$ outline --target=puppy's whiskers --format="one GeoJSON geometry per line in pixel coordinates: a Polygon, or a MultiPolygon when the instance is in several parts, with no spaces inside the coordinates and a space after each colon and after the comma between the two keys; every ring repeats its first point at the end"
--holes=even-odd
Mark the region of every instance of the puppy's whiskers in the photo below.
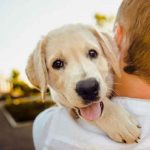
{"type": "Polygon", "coordinates": [[[113,92],[114,93],[111,95],[115,96],[113,95],[119,96],[119,94],[112,88],[107,87],[109,88],[107,89],[113,92]]]}

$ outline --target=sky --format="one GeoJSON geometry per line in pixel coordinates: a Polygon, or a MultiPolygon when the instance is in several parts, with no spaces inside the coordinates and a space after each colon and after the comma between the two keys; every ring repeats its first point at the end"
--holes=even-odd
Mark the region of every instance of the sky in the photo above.
{"type": "Polygon", "coordinates": [[[0,58],[0,75],[4,75],[7,77],[9,76],[12,69],[18,69],[21,73],[21,78],[26,80],[25,69],[26,63],[27,65],[27,60],[29,55],[33,50],[35,48],[38,41],[51,30],[62,26],[66,24],[80,23],[92,25],[96,23],[93,15],[97,12],[102,13],[108,15],[116,15],[119,6],[122,0],[0,0],[0,58]]]}

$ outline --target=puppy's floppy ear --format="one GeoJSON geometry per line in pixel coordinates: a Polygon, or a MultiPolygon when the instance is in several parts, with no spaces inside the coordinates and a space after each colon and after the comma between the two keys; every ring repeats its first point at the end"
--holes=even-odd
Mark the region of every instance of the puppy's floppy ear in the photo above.
{"type": "Polygon", "coordinates": [[[93,32],[101,46],[103,50],[104,55],[105,55],[109,62],[112,67],[112,68],[117,76],[119,77],[121,76],[121,72],[118,60],[118,53],[119,55],[118,51],[119,53],[117,46],[117,45],[112,37],[106,33],[101,32],[96,30],[97,29],[92,29],[93,32]]]}
{"type": "Polygon", "coordinates": [[[45,39],[39,42],[36,48],[30,56],[28,60],[28,62],[26,68],[26,73],[28,78],[32,84],[36,87],[40,89],[42,95],[42,99],[45,99],[45,93],[47,89],[48,77],[46,65],[45,58],[45,53],[46,37],[45,39]]]}

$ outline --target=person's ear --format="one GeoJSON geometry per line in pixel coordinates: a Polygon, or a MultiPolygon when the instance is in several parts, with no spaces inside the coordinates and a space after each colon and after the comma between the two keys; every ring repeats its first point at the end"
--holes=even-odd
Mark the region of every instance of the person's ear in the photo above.
{"type": "Polygon", "coordinates": [[[121,49],[122,45],[121,47],[123,40],[123,28],[118,22],[115,26],[114,31],[115,35],[114,35],[118,48],[121,49]]]}

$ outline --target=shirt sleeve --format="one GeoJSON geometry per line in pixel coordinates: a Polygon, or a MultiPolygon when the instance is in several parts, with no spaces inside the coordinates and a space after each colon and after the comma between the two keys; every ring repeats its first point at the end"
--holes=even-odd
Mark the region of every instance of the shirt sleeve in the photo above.
{"type": "MultiPolygon", "coordinates": [[[[63,115],[64,109],[62,108],[57,107],[53,107],[44,111],[37,116],[33,124],[33,138],[34,146],[36,150],[65,150],[82,150],[77,146],[67,141],[63,140],[65,138],[59,138],[59,139],[54,136],[53,136],[56,132],[54,134],[54,130],[52,129],[54,125],[54,124],[59,124],[59,122],[55,120],[56,119],[60,117],[58,116],[62,116],[58,114],[62,112],[63,115]]],[[[59,129],[57,126],[56,128],[59,130],[59,129]]],[[[64,130],[66,130],[65,127],[64,130]]],[[[65,118],[65,113],[64,116],[65,118]]]]}
{"type": "Polygon", "coordinates": [[[57,108],[56,107],[52,107],[52,108],[46,110],[40,113],[36,118],[33,124],[33,139],[34,145],[36,150],[42,150],[44,146],[45,143],[44,143],[48,135],[48,132],[47,131],[51,123],[51,121],[55,112],[57,108]]]}

